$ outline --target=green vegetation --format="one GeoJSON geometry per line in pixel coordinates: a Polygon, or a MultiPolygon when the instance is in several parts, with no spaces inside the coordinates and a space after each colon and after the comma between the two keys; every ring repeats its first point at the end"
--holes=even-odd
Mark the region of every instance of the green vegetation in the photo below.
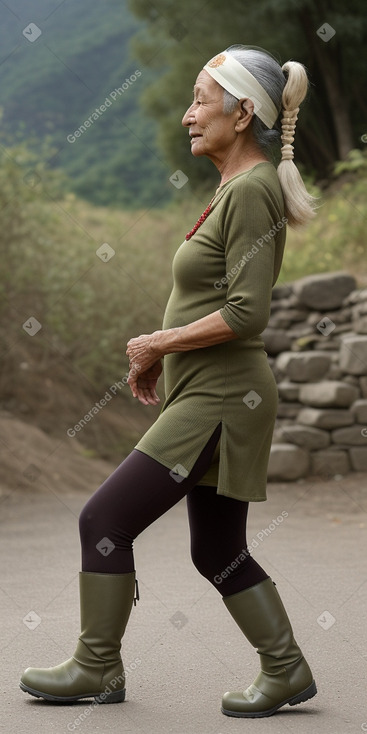
{"type": "Polygon", "coordinates": [[[106,4],[102,2],[84,3],[76,2],[55,4],[55,0],[33,0],[31,19],[43,32],[32,44],[21,34],[30,17],[28,0],[17,0],[16,15],[2,3],[0,10],[0,40],[1,54],[0,77],[3,118],[0,130],[0,141],[9,145],[32,138],[32,148],[39,158],[53,167],[60,167],[68,174],[63,187],[96,204],[126,206],[134,208],[158,205],[172,196],[172,186],[165,184],[172,171],[163,160],[155,142],[156,124],[144,114],[139,105],[141,92],[151,83],[153,76],[148,63],[144,65],[129,53],[129,40],[141,25],[127,9],[124,0],[111,0],[106,4]],[[73,142],[72,136],[94,112],[96,117],[73,142]],[[47,139],[54,153],[46,158],[43,143],[47,139]],[[100,109],[107,99],[110,104],[104,109],[100,109]],[[134,79],[136,69],[141,74],[134,79]]]}
{"type": "Polygon", "coordinates": [[[181,127],[182,116],[191,99],[193,83],[203,64],[220,49],[237,42],[265,47],[282,62],[292,57],[306,64],[312,81],[309,98],[302,107],[295,145],[296,159],[308,176],[327,185],[335,161],[345,159],[349,150],[364,146],[360,137],[366,134],[366,107],[364,90],[367,82],[367,69],[364,58],[367,18],[364,0],[349,0],[347,5],[338,0],[235,0],[225,7],[222,0],[208,2],[161,0],[111,0],[107,2],[58,2],[54,0],[32,0],[30,16],[29,0],[17,0],[14,8],[8,3],[0,3],[0,78],[3,115],[0,131],[0,141],[9,146],[32,139],[32,149],[41,161],[66,172],[63,188],[97,205],[135,208],[160,207],[176,196],[178,201],[198,190],[211,189],[218,175],[208,159],[192,160],[186,132],[181,127]],[[167,179],[178,168],[189,176],[190,186],[177,193],[167,179]],[[22,33],[30,19],[40,28],[41,34],[32,44],[22,33]],[[316,31],[327,22],[336,33],[326,43],[316,31]],[[73,136],[94,113],[97,117],[73,140],[73,136]],[[111,101],[111,93],[124,84],[126,88],[111,101]],[[124,81],[132,79],[136,69],[142,73],[131,83],[124,81]],[[43,144],[48,141],[53,150],[51,155],[43,144]],[[112,103],[100,111],[107,98],[112,103]]]}
{"type": "Polygon", "coordinates": [[[320,205],[315,218],[304,231],[289,230],[285,258],[280,278],[289,281],[307,274],[340,270],[344,269],[353,273],[361,284],[366,285],[361,279],[366,277],[367,247],[366,233],[367,211],[366,191],[367,169],[367,151],[352,150],[345,161],[336,164],[334,172],[334,183],[329,188],[326,194],[320,196],[320,205]]]}
{"type": "Polygon", "coordinates": [[[21,339],[29,340],[21,326],[32,314],[42,325],[42,329],[34,338],[45,355],[55,353],[68,360],[98,388],[111,383],[123,376],[128,363],[124,346],[130,337],[160,328],[165,305],[171,286],[171,259],[178,242],[182,241],[190,223],[199,213],[200,203],[168,207],[165,212],[154,210],[122,211],[101,207],[94,207],[70,194],[61,194],[62,180],[56,172],[47,171],[37,158],[22,145],[8,149],[0,149],[0,207],[3,225],[0,232],[0,248],[2,263],[0,282],[3,345],[9,349],[21,339]],[[106,242],[116,252],[109,262],[105,262],[96,255],[96,250],[106,242]]]}
{"type": "Polygon", "coordinates": [[[172,165],[185,171],[193,185],[197,185],[205,176],[213,182],[215,175],[207,160],[195,161],[188,155],[185,138],[179,134],[177,123],[191,97],[194,80],[205,62],[224,48],[237,43],[259,46],[271,52],[281,64],[290,59],[301,61],[308,70],[311,84],[308,98],[302,106],[295,141],[296,162],[301,163],[306,173],[320,181],[330,178],[335,161],[344,159],[351,149],[364,146],[360,137],[366,133],[366,117],[365,90],[367,82],[367,67],[365,63],[365,42],[367,27],[367,18],[364,0],[351,0],[347,3],[337,0],[250,0],[232,0],[227,6],[220,0],[212,0],[208,3],[193,0],[177,3],[166,0],[129,0],[129,7],[148,24],[145,35],[142,28],[133,46],[135,52],[143,61],[157,53],[157,70],[163,74],[143,93],[147,110],[159,122],[159,143],[172,165]]]}

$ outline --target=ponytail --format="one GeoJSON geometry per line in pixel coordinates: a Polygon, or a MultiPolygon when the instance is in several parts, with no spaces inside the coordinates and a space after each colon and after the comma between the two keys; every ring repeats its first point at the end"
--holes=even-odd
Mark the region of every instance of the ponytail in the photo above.
{"type": "Polygon", "coordinates": [[[283,145],[281,149],[282,158],[277,170],[285,202],[285,214],[289,225],[295,227],[304,225],[315,216],[316,199],[308,193],[298,170],[293,161],[293,145],[296,123],[298,116],[299,106],[304,99],[308,89],[308,79],[304,66],[298,62],[288,61],[283,65],[282,70],[286,75],[287,80],[282,95],[282,117],[281,121],[282,131],[281,138],[283,145]]]}

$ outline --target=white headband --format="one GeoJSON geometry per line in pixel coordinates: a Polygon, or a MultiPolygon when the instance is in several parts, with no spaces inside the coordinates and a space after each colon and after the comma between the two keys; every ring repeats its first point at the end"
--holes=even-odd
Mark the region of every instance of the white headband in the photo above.
{"type": "Polygon", "coordinates": [[[268,128],[272,128],[276,121],[279,114],[273,102],[268,94],[252,74],[246,69],[231,55],[224,51],[213,58],[203,67],[211,76],[216,81],[231,94],[238,99],[247,98],[251,99],[254,104],[254,112],[264,123],[268,128]]]}

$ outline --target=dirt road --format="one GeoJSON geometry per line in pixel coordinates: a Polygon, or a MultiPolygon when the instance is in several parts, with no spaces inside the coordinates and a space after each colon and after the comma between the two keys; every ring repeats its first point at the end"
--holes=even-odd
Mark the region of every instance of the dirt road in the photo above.
{"type": "Polygon", "coordinates": [[[88,701],[71,705],[56,706],[26,695],[18,687],[19,676],[26,666],[52,666],[72,655],[79,630],[78,579],[80,553],[77,526],[78,513],[89,495],[83,491],[14,490],[1,498],[1,580],[0,584],[2,685],[0,726],[9,734],[33,734],[75,731],[91,734],[113,732],[139,734],[238,734],[249,731],[276,734],[343,734],[367,731],[366,681],[367,641],[366,608],[367,576],[367,476],[355,474],[337,481],[312,481],[283,485],[269,485],[267,503],[252,503],[249,522],[249,541],[253,540],[254,556],[274,579],[288,611],[296,637],[312,667],[319,691],[315,698],[299,707],[287,707],[268,719],[244,720],[224,717],[219,710],[223,691],[246,688],[258,671],[257,656],[230,618],[218,592],[193,568],[189,555],[189,537],[184,500],[159,520],[136,541],[135,554],[141,597],[131,616],[122,649],[128,673],[126,703],[99,707],[88,701]],[[283,513],[283,521],[272,522],[283,513]]]}

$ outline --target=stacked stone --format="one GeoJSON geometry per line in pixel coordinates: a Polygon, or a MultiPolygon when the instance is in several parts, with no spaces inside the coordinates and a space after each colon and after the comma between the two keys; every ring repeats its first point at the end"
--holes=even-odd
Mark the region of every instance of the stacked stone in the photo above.
{"type": "Polygon", "coordinates": [[[355,279],[347,273],[339,272],[305,277],[290,284],[275,286],[269,323],[263,335],[266,350],[278,385],[279,399],[278,417],[273,439],[268,475],[270,480],[292,480],[312,475],[334,476],[347,474],[351,471],[367,471],[367,289],[357,290],[355,279]]]}

